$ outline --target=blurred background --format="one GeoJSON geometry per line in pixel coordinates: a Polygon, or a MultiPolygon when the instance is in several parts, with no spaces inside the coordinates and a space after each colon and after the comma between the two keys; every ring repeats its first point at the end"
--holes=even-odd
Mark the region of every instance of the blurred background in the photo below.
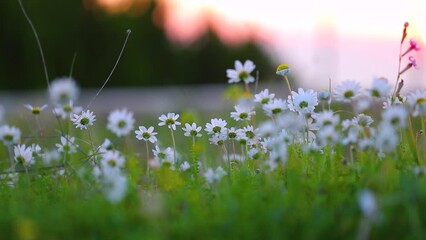
{"type": "MultiPolygon", "coordinates": [[[[298,1],[278,0],[249,1],[245,0],[80,0],[68,1],[46,0],[32,1],[22,0],[38,32],[45,54],[50,79],[70,74],[71,64],[75,53],[76,58],[73,75],[82,88],[95,88],[101,86],[111,70],[123,43],[126,29],[132,29],[132,33],[121,61],[108,86],[133,87],[198,84],[227,83],[225,69],[232,68],[236,59],[243,60],[250,59],[254,61],[260,74],[260,80],[264,82],[281,80],[275,73],[277,64],[286,63],[292,67],[291,81],[300,86],[317,89],[327,89],[330,78],[335,86],[340,81],[351,79],[359,81],[368,87],[374,77],[386,77],[393,84],[397,73],[399,44],[404,22],[409,21],[408,39],[413,38],[421,45],[422,51],[410,53],[416,58],[419,69],[407,72],[404,76],[407,90],[425,86],[425,73],[426,5],[425,0],[375,0],[344,1],[332,0],[316,1],[302,0],[298,1]]],[[[20,9],[17,0],[0,1],[0,90],[21,89],[45,89],[46,85],[39,53],[33,34],[20,9]]],[[[408,62],[404,58],[403,66],[408,62]]]]}

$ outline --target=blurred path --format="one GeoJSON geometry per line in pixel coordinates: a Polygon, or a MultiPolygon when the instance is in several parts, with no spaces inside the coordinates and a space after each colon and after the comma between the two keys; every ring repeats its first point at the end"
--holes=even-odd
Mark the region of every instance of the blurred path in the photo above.
{"type": "MultiPolygon", "coordinates": [[[[170,112],[177,112],[187,109],[203,112],[215,112],[232,108],[231,103],[224,96],[224,92],[228,86],[227,84],[220,84],[216,85],[188,86],[173,86],[142,88],[105,88],[89,107],[97,114],[108,113],[117,108],[125,108],[137,114],[160,114],[170,112]]],[[[47,93],[43,91],[33,92],[35,91],[0,91],[0,105],[4,106],[6,112],[11,113],[22,111],[24,108],[23,104],[30,104],[34,106],[40,106],[48,103],[47,93]]],[[[89,102],[97,92],[97,89],[86,89],[81,92],[80,97],[76,105],[86,107],[89,102]]],[[[285,90],[284,85],[278,84],[274,86],[269,85],[258,87],[258,92],[268,86],[270,92],[275,92],[278,96],[282,95],[285,90]]]]}

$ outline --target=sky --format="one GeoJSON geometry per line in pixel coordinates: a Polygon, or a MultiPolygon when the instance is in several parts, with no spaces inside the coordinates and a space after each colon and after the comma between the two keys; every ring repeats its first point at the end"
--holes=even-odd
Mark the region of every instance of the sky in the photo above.
{"type": "MultiPolygon", "coordinates": [[[[249,39],[256,40],[273,58],[277,64],[286,63],[291,66],[294,79],[306,88],[326,89],[330,78],[333,85],[345,80],[358,80],[367,88],[375,77],[386,77],[392,85],[396,78],[398,66],[399,46],[404,22],[409,22],[407,41],[412,38],[420,43],[422,50],[408,54],[416,58],[419,70],[412,69],[403,75],[407,90],[420,87],[426,88],[426,51],[425,47],[426,37],[426,0],[359,0],[355,1],[337,0],[324,0],[320,1],[308,0],[264,0],[260,1],[250,0],[157,0],[165,14],[164,27],[169,37],[178,44],[188,45],[204,33],[209,25],[217,33],[225,44],[236,45],[249,39]]],[[[121,5],[122,9],[130,8],[132,2],[149,2],[149,0],[97,0],[106,6],[117,6],[121,5]]],[[[406,65],[408,61],[405,57],[402,61],[402,66],[406,65]]]]}

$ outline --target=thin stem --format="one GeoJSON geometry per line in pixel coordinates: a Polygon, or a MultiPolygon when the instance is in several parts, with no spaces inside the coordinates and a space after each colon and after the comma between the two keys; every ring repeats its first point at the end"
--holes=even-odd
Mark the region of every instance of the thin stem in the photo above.
{"type": "Polygon", "coordinates": [[[75,61],[76,59],[77,54],[75,51],[71,65],[69,76],[71,78],[73,73],[75,61]]]}
{"type": "Polygon", "coordinates": [[[50,91],[50,86],[48,73],[46,65],[45,59],[40,41],[38,35],[38,34],[35,28],[24,7],[21,0],[18,0],[20,7],[22,11],[32,30],[36,40],[40,53],[44,70],[46,81],[48,88],[50,91]]]}
{"type": "Polygon", "coordinates": [[[399,52],[399,58],[398,69],[396,81],[394,89],[394,90],[392,95],[395,99],[396,95],[397,88],[401,74],[401,66],[402,54],[401,56],[402,48],[402,43],[401,41],[399,52]]]}
{"type": "Polygon", "coordinates": [[[285,73],[284,78],[286,81],[287,86],[289,90],[289,94],[293,93],[292,92],[292,91],[289,80],[287,76],[287,73],[286,75],[285,73]]]}
{"type": "Polygon", "coordinates": [[[228,177],[229,184],[232,184],[231,173],[231,164],[227,149],[226,150],[226,146],[223,144],[222,146],[226,156],[227,156],[227,161],[228,175],[227,173],[228,177]]]}
{"type": "Polygon", "coordinates": [[[149,157],[149,152],[148,145],[148,141],[145,141],[146,145],[145,143],[146,147],[146,163],[147,167],[146,171],[146,174],[149,178],[149,170],[150,172],[149,165],[149,160],[150,162],[149,157]]]}
{"type": "Polygon", "coordinates": [[[96,94],[89,103],[85,109],[88,109],[90,105],[96,98],[100,93],[106,85],[110,79],[118,64],[120,60],[125,48],[129,37],[131,33],[131,31],[129,28],[126,32],[126,34],[127,34],[123,45],[119,55],[113,68],[109,75],[102,86],[96,94]]]}
{"type": "Polygon", "coordinates": [[[174,133],[172,128],[170,128],[171,133],[172,137],[173,147],[173,151],[174,163],[176,163],[176,146],[175,142],[174,133]]]}
{"type": "Polygon", "coordinates": [[[14,166],[13,162],[14,163],[12,151],[12,144],[9,144],[7,147],[8,151],[8,155],[10,167],[13,172],[14,170],[14,166]]]}

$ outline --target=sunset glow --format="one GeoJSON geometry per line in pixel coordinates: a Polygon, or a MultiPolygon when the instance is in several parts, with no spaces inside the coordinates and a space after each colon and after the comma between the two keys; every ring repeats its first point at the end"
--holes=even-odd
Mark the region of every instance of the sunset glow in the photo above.
{"type": "MultiPolygon", "coordinates": [[[[345,78],[352,78],[367,82],[376,76],[394,77],[397,65],[398,47],[404,22],[409,22],[410,26],[408,30],[409,37],[418,40],[423,50],[426,37],[426,4],[424,0],[414,0],[410,1],[400,0],[375,0],[343,1],[335,0],[313,1],[309,0],[289,1],[264,0],[260,3],[256,1],[236,0],[157,0],[158,7],[162,12],[162,24],[167,34],[171,40],[179,44],[186,45],[192,43],[205,33],[209,28],[216,32],[223,42],[230,45],[239,44],[247,40],[254,40],[262,44],[272,55],[278,63],[285,62],[297,67],[302,82],[306,82],[310,79],[317,78],[324,79],[324,83],[319,83],[318,87],[327,87],[329,78],[341,80],[345,78]]],[[[142,1],[140,0],[98,0],[100,5],[115,1],[142,1]]],[[[415,53],[416,59],[425,59],[425,51],[415,53]]],[[[417,72],[413,76],[426,76],[424,69],[417,72]]],[[[425,61],[419,61],[419,66],[426,65],[425,61]]],[[[407,82],[408,86],[415,83],[407,82]]]]}

